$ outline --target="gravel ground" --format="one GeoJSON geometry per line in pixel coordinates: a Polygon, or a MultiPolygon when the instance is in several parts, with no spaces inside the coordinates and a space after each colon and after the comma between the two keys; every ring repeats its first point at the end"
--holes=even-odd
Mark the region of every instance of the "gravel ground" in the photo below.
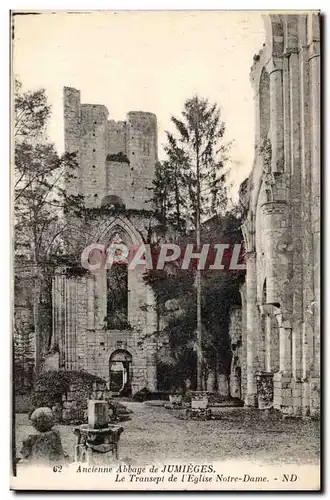
{"type": "MultiPolygon", "coordinates": [[[[265,415],[253,409],[237,408],[221,408],[219,420],[208,421],[182,420],[175,417],[176,410],[167,410],[160,406],[151,406],[144,403],[125,402],[126,406],[133,410],[132,420],[122,423],[124,430],[120,442],[120,459],[131,464],[149,464],[155,461],[170,463],[184,461],[218,461],[232,459],[237,459],[274,464],[286,463],[295,464],[319,464],[319,422],[299,419],[284,419],[272,413],[265,415]]],[[[19,457],[23,440],[32,430],[26,414],[17,414],[16,419],[16,433],[17,453],[19,457]]],[[[75,439],[72,426],[59,426],[64,447],[72,460],[74,451],[75,439]]]]}

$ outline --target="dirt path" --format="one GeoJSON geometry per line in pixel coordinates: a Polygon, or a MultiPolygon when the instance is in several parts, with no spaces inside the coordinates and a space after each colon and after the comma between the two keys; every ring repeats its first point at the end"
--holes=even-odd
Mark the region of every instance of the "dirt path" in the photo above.
{"type": "MultiPolygon", "coordinates": [[[[305,421],[298,419],[285,419],[271,414],[265,418],[258,411],[241,408],[228,410],[221,408],[221,419],[209,421],[180,420],[174,416],[174,412],[159,406],[150,406],[144,403],[131,403],[125,403],[133,412],[131,421],[123,422],[124,431],[120,443],[120,458],[128,463],[149,464],[155,461],[165,463],[196,460],[200,462],[233,459],[260,461],[271,463],[317,463],[319,452],[319,423],[314,421],[305,421]]],[[[33,430],[28,424],[27,415],[18,415],[16,424],[17,432],[17,452],[21,449],[22,439],[33,430]]],[[[63,444],[72,458],[75,442],[72,426],[58,426],[61,433],[63,444]]]]}

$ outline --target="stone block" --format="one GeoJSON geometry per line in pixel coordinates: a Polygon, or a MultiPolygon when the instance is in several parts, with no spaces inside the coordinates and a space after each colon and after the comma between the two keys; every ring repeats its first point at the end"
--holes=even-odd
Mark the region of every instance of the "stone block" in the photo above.
{"type": "Polygon", "coordinates": [[[97,429],[103,428],[108,425],[109,411],[108,401],[93,400],[88,401],[88,424],[90,428],[97,429]]]}
{"type": "Polygon", "coordinates": [[[288,399],[292,397],[292,390],[290,389],[286,389],[282,388],[281,393],[282,400],[283,399],[288,399]]]}

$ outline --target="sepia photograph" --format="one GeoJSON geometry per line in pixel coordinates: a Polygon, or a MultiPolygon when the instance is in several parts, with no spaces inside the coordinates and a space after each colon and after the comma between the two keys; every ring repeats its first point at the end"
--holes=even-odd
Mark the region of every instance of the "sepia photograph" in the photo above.
{"type": "Polygon", "coordinates": [[[320,491],[321,345],[320,281],[321,17],[320,11],[160,10],[15,10],[10,12],[11,48],[11,273],[12,287],[11,358],[11,461],[10,484],[11,490],[152,491],[320,491]]]}

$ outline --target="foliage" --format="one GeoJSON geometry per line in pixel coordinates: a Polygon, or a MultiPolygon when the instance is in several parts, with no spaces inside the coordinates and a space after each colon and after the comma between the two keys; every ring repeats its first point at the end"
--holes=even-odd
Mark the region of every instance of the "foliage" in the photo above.
{"type": "MultiPolygon", "coordinates": [[[[166,161],[156,167],[156,173],[154,183],[154,205],[169,227],[173,227],[177,235],[184,238],[183,245],[193,240],[197,247],[204,241],[209,243],[214,236],[211,231],[207,234],[207,227],[202,225],[217,218],[220,224],[224,222],[231,226],[227,212],[227,175],[226,166],[230,144],[224,142],[225,126],[218,106],[199,96],[195,96],[186,100],[180,118],[172,117],[174,132],[167,132],[167,142],[165,148],[167,155],[166,161]],[[204,240],[201,237],[204,230],[204,240]]],[[[228,291],[228,286],[218,277],[213,283],[217,293],[213,293],[210,279],[207,288],[210,293],[205,293],[204,288],[206,276],[200,279],[200,271],[191,269],[183,274],[179,269],[146,273],[145,279],[152,287],[156,296],[156,306],[158,317],[158,331],[163,317],[167,323],[167,327],[160,334],[167,333],[171,345],[172,355],[176,360],[178,372],[175,377],[183,387],[186,377],[193,379],[192,373],[197,367],[191,361],[198,352],[197,369],[199,375],[197,385],[201,386],[202,369],[206,374],[211,364],[213,369],[219,369],[219,354],[224,364],[228,365],[229,344],[228,339],[228,325],[229,309],[223,306],[218,307],[216,300],[222,300],[228,291]],[[166,301],[178,297],[180,313],[169,318],[166,309],[166,301]],[[223,294],[219,293],[222,286],[223,294]],[[169,297],[169,291],[174,293],[169,297]]],[[[222,243],[227,229],[223,227],[220,235],[217,227],[215,233],[222,243]]]]}
{"type": "Polygon", "coordinates": [[[50,115],[51,108],[47,102],[45,91],[42,89],[32,92],[31,91],[23,93],[22,90],[22,83],[17,79],[15,79],[14,88],[14,103],[15,125],[14,136],[16,141],[23,138],[30,137],[34,138],[40,136],[44,131],[45,126],[50,115]]]}
{"type": "Polygon", "coordinates": [[[83,200],[81,196],[71,196],[66,192],[65,182],[73,178],[78,165],[75,154],[58,155],[53,144],[49,143],[46,134],[46,127],[51,112],[44,89],[23,92],[21,83],[17,80],[15,84],[14,105],[15,114],[14,127],[14,137],[15,141],[14,156],[15,165],[14,174],[14,220],[15,238],[14,243],[15,261],[30,269],[30,291],[32,290],[33,303],[31,307],[33,314],[33,333],[36,339],[35,368],[39,371],[43,355],[46,353],[51,343],[51,283],[50,276],[57,265],[56,259],[65,253],[63,236],[68,227],[72,230],[73,216],[81,214],[83,200]]]}
{"type": "Polygon", "coordinates": [[[273,401],[273,378],[271,373],[267,372],[257,372],[256,374],[257,390],[259,407],[264,407],[271,406],[273,401]]]}
{"type": "Polygon", "coordinates": [[[167,160],[161,164],[156,166],[156,173],[154,183],[154,202],[158,210],[175,229],[181,233],[187,229],[196,227],[197,210],[200,214],[202,221],[216,214],[222,213],[226,206],[227,201],[225,164],[228,159],[227,154],[231,145],[224,143],[225,125],[221,118],[221,113],[219,107],[198,96],[186,100],[180,119],[172,116],[172,122],[176,128],[174,133],[167,132],[167,142],[165,149],[167,160]]]}
{"type": "Polygon", "coordinates": [[[175,362],[169,365],[160,361],[157,365],[157,385],[160,391],[170,391],[172,395],[181,392],[186,393],[186,381],[189,380],[194,387],[196,383],[196,354],[192,349],[186,348],[182,348],[180,351],[176,349],[176,357],[175,362]]]}
{"type": "MultiPolygon", "coordinates": [[[[161,336],[166,334],[174,363],[170,366],[159,363],[158,368],[158,380],[159,388],[166,390],[185,390],[186,379],[190,380],[193,388],[196,383],[196,307],[194,274],[187,270],[172,267],[161,270],[150,270],[145,274],[144,279],[153,289],[156,299],[156,310],[159,317],[165,322],[165,326],[154,334],[161,336]],[[168,304],[174,301],[174,306],[169,309],[168,304]]],[[[215,370],[219,373],[228,373],[231,360],[231,349],[228,331],[231,307],[240,305],[240,296],[239,289],[244,279],[244,271],[239,272],[204,270],[201,272],[202,296],[202,319],[204,367],[205,377],[210,370],[215,370]]],[[[240,228],[241,220],[238,212],[232,211],[220,216],[216,216],[204,223],[201,229],[201,242],[218,243],[239,244],[243,240],[240,228]]],[[[185,238],[181,238],[181,242],[184,248],[188,241],[194,240],[195,236],[193,232],[185,238]]]]}
{"type": "Polygon", "coordinates": [[[107,330],[130,330],[133,328],[130,324],[127,319],[127,315],[124,314],[124,313],[116,312],[104,318],[104,329],[107,330]]]}
{"type": "Polygon", "coordinates": [[[148,388],[143,388],[135,393],[133,396],[133,401],[139,402],[143,402],[149,400],[151,396],[152,393],[151,392],[148,388]]]}
{"type": "Polygon", "coordinates": [[[260,154],[262,158],[263,164],[263,168],[265,172],[270,172],[271,168],[272,150],[271,142],[269,138],[264,138],[261,143],[259,149],[260,154]]]}
{"type": "Polygon", "coordinates": [[[107,270],[107,281],[108,285],[107,287],[108,291],[107,296],[107,308],[108,314],[105,319],[107,327],[107,329],[125,329],[129,327],[127,319],[128,297],[128,290],[127,288],[128,284],[127,265],[115,263],[111,268],[107,270]]]}
{"type": "Polygon", "coordinates": [[[130,162],[127,156],[122,152],[120,152],[116,154],[109,154],[106,158],[107,161],[111,161],[121,163],[127,163],[129,164],[130,162]]]}
{"type": "Polygon", "coordinates": [[[57,403],[62,403],[62,396],[68,392],[73,384],[77,389],[77,394],[79,391],[82,393],[80,399],[87,400],[92,391],[94,382],[101,382],[106,383],[103,379],[87,372],[81,371],[51,371],[40,374],[37,378],[35,386],[35,392],[32,394],[31,403],[32,410],[41,406],[46,406],[52,408],[57,403]]]}

